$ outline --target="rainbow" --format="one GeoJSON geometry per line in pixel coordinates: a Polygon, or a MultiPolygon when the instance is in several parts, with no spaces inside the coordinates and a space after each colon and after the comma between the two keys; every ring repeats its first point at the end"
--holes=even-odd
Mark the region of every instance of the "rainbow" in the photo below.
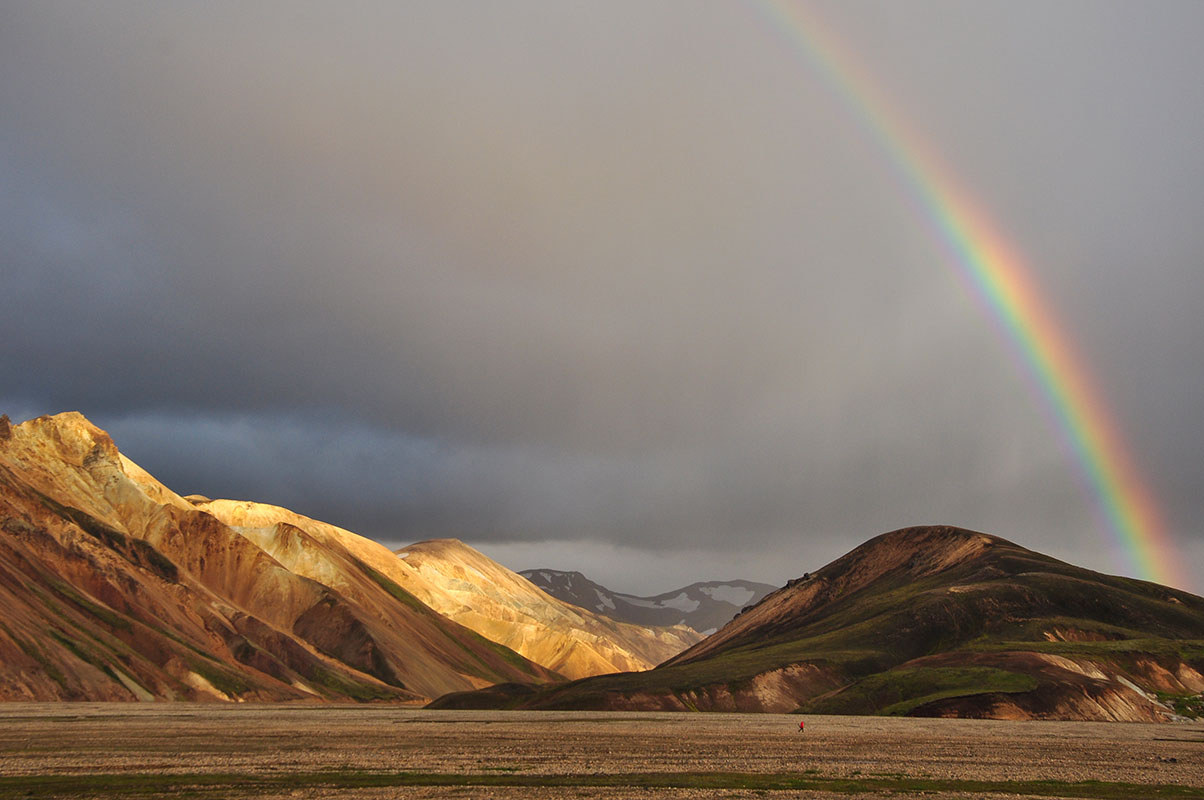
{"type": "Polygon", "coordinates": [[[1118,429],[1086,367],[1035,284],[1023,258],[1005,239],[987,215],[895,111],[851,53],[804,5],[786,0],[762,0],[758,5],[775,29],[810,63],[886,156],[905,191],[914,197],[947,253],[955,271],[1014,348],[1064,444],[1072,452],[1102,520],[1140,578],[1186,589],[1189,584],[1175,545],[1164,526],[1155,497],[1138,474],[1118,429]]]}

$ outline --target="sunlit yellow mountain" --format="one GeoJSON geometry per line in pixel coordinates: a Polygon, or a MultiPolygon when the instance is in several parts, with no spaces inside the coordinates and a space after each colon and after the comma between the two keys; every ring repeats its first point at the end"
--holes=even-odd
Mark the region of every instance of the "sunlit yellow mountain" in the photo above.
{"type": "Polygon", "coordinates": [[[530,659],[569,678],[616,672],[649,669],[701,640],[701,635],[681,626],[656,628],[620,623],[559,601],[535,587],[532,583],[454,538],[422,542],[401,550],[398,557],[374,541],[277,506],[244,501],[212,500],[193,496],[191,502],[241,533],[291,570],[357,598],[357,571],[348,569],[345,552],[398,585],[431,608],[492,641],[501,643],[530,659]]]}
{"type": "Polygon", "coordinates": [[[460,623],[570,678],[650,669],[704,638],[688,626],[648,627],[621,622],[556,599],[525,578],[495,562],[456,539],[439,539],[420,542],[398,551],[400,561],[422,578],[405,586],[428,605],[460,623]]]}
{"type": "Polygon", "coordinates": [[[120,453],[109,435],[75,412],[15,424],[0,419],[0,699],[380,700],[413,702],[501,681],[544,681],[555,673],[431,610],[401,584],[414,582],[414,572],[381,544],[273,507],[180,497],[120,453]]]}

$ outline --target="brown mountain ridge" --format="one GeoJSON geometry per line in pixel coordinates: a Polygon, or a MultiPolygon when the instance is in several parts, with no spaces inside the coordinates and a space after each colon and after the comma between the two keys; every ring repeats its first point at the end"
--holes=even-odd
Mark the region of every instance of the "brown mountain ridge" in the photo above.
{"type": "Polygon", "coordinates": [[[878,536],[819,570],[790,582],[711,636],[653,670],[540,687],[502,686],[436,700],[436,707],[757,711],[1051,719],[1163,721],[1201,714],[1204,695],[1204,598],[1143,581],[1106,575],[1070,565],[995,536],[957,528],[932,526],[903,529],[878,536]]]}

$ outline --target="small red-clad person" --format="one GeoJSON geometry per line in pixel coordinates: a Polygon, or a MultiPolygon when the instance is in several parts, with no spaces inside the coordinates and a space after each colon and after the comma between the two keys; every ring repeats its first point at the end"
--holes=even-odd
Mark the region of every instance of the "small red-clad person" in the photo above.
{"type": "Polygon", "coordinates": [[[805,727],[805,722],[801,720],[800,719],[799,726],[799,732],[803,732],[805,727]]]}

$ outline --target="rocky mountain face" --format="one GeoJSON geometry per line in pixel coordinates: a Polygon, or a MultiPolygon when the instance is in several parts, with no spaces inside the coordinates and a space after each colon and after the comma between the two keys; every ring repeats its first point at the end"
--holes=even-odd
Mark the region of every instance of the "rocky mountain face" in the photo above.
{"type": "Polygon", "coordinates": [[[1204,698],[1204,598],[1143,581],[1105,575],[1067,564],[991,535],[947,527],[917,527],[880,535],[817,571],[790,582],[708,638],[655,669],[641,674],[604,676],[559,686],[499,685],[480,693],[442,697],[441,707],[485,707],[772,711],[1039,719],[1164,721],[1201,713],[1204,698]]]}
{"type": "Polygon", "coordinates": [[[402,586],[413,572],[382,545],[280,509],[178,496],[121,454],[109,436],[79,414],[67,413],[14,425],[0,417],[0,628],[0,700],[86,699],[91,700],[377,700],[419,702],[449,692],[509,681],[540,682],[557,674],[433,611],[402,586]]]}
{"type": "Polygon", "coordinates": [[[650,669],[703,639],[701,635],[689,627],[624,623],[553,597],[523,576],[505,568],[457,539],[440,539],[416,543],[397,552],[400,560],[417,578],[402,584],[427,605],[494,641],[499,642],[571,679],[607,673],[650,669]]]}
{"type": "Polygon", "coordinates": [[[544,591],[560,600],[614,619],[639,625],[685,625],[707,637],[733,619],[744,607],[755,604],[777,588],[771,585],[742,580],[697,582],[675,590],[649,597],[636,596],[612,591],[577,572],[546,569],[532,569],[518,573],[544,591]]]}

